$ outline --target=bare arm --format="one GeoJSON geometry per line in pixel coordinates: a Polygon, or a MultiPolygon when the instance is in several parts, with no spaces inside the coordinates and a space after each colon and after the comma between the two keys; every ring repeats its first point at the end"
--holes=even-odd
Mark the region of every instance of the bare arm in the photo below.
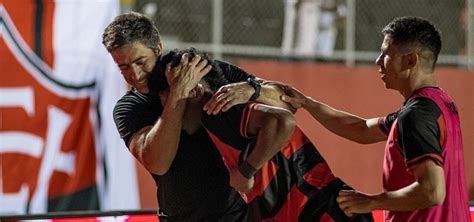
{"type": "Polygon", "coordinates": [[[296,89],[290,86],[279,84],[280,87],[285,91],[286,95],[282,96],[282,100],[290,104],[295,108],[299,108],[303,107],[305,109],[319,122],[326,128],[332,132],[342,137],[359,143],[366,144],[382,141],[387,139],[387,135],[378,127],[378,118],[366,119],[360,117],[353,114],[338,110],[325,104],[306,96],[296,89]]]}
{"type": "Polygon", "coordinates": [[[435,164],[433,160],[428,159],[410,168],[415,176],[417,181],[408,186],[398,190],[374,195],[369,195],[353,191],[341,191],[337,200],[341,209],[343,209],[348,216],[350,216],[355,213],[367,213],[374,210],[405,211],[428,208],[443,203],[445,196],[445,184],[443,168],[435,164]]]}
{"type": "Polygon", "coordinates": [[[386,140],[387,136],[380,128],[378,124],[378,118],[366,119],[360,117],[353,114],[338,110],[325,104],[321,103],[310,98],[307,101],[303,106],[311,115],[327,129],[336,134],[347,139],[363,144],[368,144],[386,140]]]}
{"type": "Polygon", "coordinates": [[[384,209],[392,211],[403,211],[427,208],[440,204],[444,201],[445,195],[445,185],[444,172],[443,168],[431,160],[426,160],[412,167],[412,172],[416,178],[417,182],[399,190],[381,194],[375,204],[375,209],[384,209]]]}
{"type": "Polygon", "coordinates": [[[231,170],[230,175],[230,183],[237,191],[248,192],[253,186],[253,175],[269,160],[287,143],[293,132],[296,124],[294,116],[286,110],[279,108],[272,107],[260,104],[255,105],[248,121],[247,130],[247,134],[252,135],[256,135],[256,143],[252,151],[244,162],[237,168],[231,170]]]}
{"type": "Polygon", "coordinates": [[[162,115],[154,125],[146,127],[134,134],[129,145],[131,152],[147,170],[154,174],[161,175],[165,174],[168,170],[176,154],[181,132],[183,115],[186,105],[186,101],[177,97],[177,93],[171,92],[165,105],[162,115]],[[174,108],[169,104],[173,103],[175,107],[174,108]]]}
{"type": "Polygon", "coordinates": [[[162,115],[154,125],[146,127],[135,133],[131,140],[129,147],[132,153],[143,165],[149,171],[158,175],[163,175],[168,171],[173,161],[177,151],[183,122],[183,117],[186,106],[186,99],[189,95],[190,91],[194,88],[201,78],[209,72],[211,66],[207,65],[207,60],[201,60],[199,56],[194,57],[192,61],[188,62],[188,55],[184,54],[179,65],[171,71],[169,63],[166,72],[166,76],[170,86],[170,90],[165,103],[162,115]]]}
{"type": "Polygon", "coordinates": [[[289,140],[294,130],[296,123],[294,116],[289,112],[285,110],[260,104],[256,104],[251,114],[249,120],[247,127],[247,133],[251,135],[256,135],[256,144],[253,150],[249,155],[247,159],[248,163],[257,169],[260,169],[264,163],[271,159],[289,140]]]}

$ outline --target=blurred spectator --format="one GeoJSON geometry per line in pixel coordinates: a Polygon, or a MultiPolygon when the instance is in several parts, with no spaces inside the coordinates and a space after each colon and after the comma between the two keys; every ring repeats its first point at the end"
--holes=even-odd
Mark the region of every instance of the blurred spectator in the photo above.
{"type": "Polygon", "coordinates": [[[343,0],[301,0],[296,3],[297,15],[297,21],[296,40],[294,49],[295,55],[308,56],[322,55],[326,57],[332,55],[333,53],[337,35],[337,30],[336,23],[337,19],[345,17],[346,8],[343,0]]]}
{"type": "Polygon", "coordinates": [[[136,0],[120,0],[121,12],[124,13],[132,11],[133,7],[135,4],[136,0]]]}

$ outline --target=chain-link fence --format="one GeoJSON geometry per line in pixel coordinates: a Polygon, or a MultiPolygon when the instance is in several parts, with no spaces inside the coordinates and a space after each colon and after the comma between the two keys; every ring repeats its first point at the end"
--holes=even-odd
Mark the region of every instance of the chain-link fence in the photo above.
{"type": "Polygon", "coordinates": [[[473,23],[466,2],[472,0],[451,0],[447,1],[415,0],[382,1],[376,0],[273,0],[157,0],[127,0],[129,9],[147,14],[154,19],[168,48],[193,46],[201,50],[211,52],[217,57],[224,55],[240,55],[305,58],[322,58],[330,60],[343,60],[348,59],[347,55],[352,54],[352,59],[359,61],[373,61],[377,55],[382,40],[381,29],[395,17],[408,15],[425,17],[435,23],[441,31],[443,43],[440,59],[440,63],[460,65],[467,65],[467,28],[469,23],[473,23]]]}
{"type": "Polygon", "coordinates": [[[162,36],[166,39],[170,39],[174,41],[197,43],[211,43],[212,19],[212,2],[207,0],[162,0],[158,1],[154,0],[138,0],[134,8],[135,11],[141,12],[146,14],[153,18],[162,36]]]}
{"type": "Polygon", "coordinates": [[[462,52],[466,45],[465,40],[466,33],[463,17],[463,10],[465,10],[466,4],[464,0],[446,0],[442,1],[420,0],[408,0],[386,1],[382,4],[375,0],[357,0],[356,9],[356,49],[363,51],[371,51],[380,47],[379,43],[383,40],[381,35],[376,35],[376,32],[379,31],[395,17],[404,16],[418,16],[423,17],[433,22],[440,29],[443,43],[441,54],[456,55],[462,52]]]}

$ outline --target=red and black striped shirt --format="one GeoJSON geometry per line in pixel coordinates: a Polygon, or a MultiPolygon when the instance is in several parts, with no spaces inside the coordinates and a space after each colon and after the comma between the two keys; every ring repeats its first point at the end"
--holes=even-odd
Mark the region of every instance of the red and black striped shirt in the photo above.
{"type": "MultiPolygon", "coordinates": [[[[335,199],[342,188],[350,188],[341,180],[334,176],[328,165],[316,148],[300,129],[296,128],[291,138],[272,159],[267,162],[255,176],[255,185],[251,192],[242,195],[249,205],[250,218],[254,218],[255,221],[350,221],[339,207],[335,199]]],[[[254,104],[236,105],[228,111],[217,115],[211,115],[203,117],[203,123],[212,139],[218,148],[223,158],[225,165],[229,168],[235,168],[247,157],[254,147],[256,139],[248,136],[246,132],[250,115],[252,114],[254,104]]],[[[353,221],[373,221],[371,214],[357,216],[353,221]]]]}

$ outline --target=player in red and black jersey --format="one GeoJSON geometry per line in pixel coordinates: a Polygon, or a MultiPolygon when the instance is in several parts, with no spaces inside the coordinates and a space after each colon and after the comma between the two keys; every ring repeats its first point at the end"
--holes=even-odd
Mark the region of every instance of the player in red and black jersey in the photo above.
{"type": "Polygon", "coordinates": [[[366,194],[354,191],[341,191],[338,201],[339,205],[347,214],[370,212],[374,210],[385,210],[385,221],[398,222],[424,221],[467,222],[471,221],[468,205],[468,191],[465,178],[463,146],[460,117],[454,101],[439,87],[435,77],[435,67],[441,48],[441,35],[436,26],[426,19],[415,17],[398,17],[391,22],[382,30],[383,38],[380,54],[376,60],[382,80],[386,88],[398,91],[406,101],[399,110],[383,118],[362,118],[350,113],[336,109],[304,95],[293,87],[283,85],[281,86],[290,97],[283,95],[282,100],[291,103],[293,107],[306,109],[315,119],[332,132],[347,139],[364,144],[368,144],[386,140],[383,170],[383,184],[384,192],[375,194],[366,194]]]}
{"type": "Polygon", "coordinates": [[[386,191],[395,191],[411,184],[416,177],[412,173],[417,166],[427,161],[433,162],[436,167],[440,167],[446,172],[445,183],[450,195],[444,198],[448,199],[442,205],[419,211],[415,213],[410,211],[402,212],[386,212],[386,219],[392,221],[469,221],[469,215],[466,203],[464,180],[463,160],[462,155],[452,155],[452,153],[461,152],[462,138],[460,134],[459,116],[455,104],[443,90],[437,87],[423,87],[413,92],[399,111],[392,113],[383,118],[379,118],[379,126],[388,136],[385,154],[383,184],[386,191]],[[457,213],[450,213],[451,209],[457,209],[457,213]],[[452,189],[457,186],[462,189],[452,189]]]}
{"type": "MultiPolygon", "coordinates": [[[[372,216],[368,214],[358,215],[349,219],[337,205],[336,198],[340,190],[348,187],[344,182],[334,176],[324,159],[300,129],[295,128],[295,121],[293,116],[288,110],[255,103],[234,106],[229,111],[216,115],[203,115],[202,122],[219,150],[230,173],[231,185],[238,190],[243,191],[243,197],[249,205],[249,218],[253,221],[373,221],[372,216]]],[[[201,108],[206,101],[206,92],[215,92],[218,87],[222,86],[219,69],[213,69],[195,90],[196,98],[188,102],[187,110],[196,106],[192,104],[201,104],[201,108]]],[[[170,60],[178,62],[183,52],[178,53],[173,52],[163,57],[164,64],[170,60]]],[[[164,90],[167,86],[159,86],[159,90],[164,90]]],[[[195,51],[185,51],[193,56],[195,51]]],[[[201,109],[196,109],[192,112],[202,112],[201,109]]]]}
{"type": "MultiPolygon", "coordinates": [[[[257,220],[270,221],[371,221],[371,215],[360,215],[351,219],[346,216],[337,204],[336,199],[340,190],[344,188],[349,188],[343,181],[334,176],[324,159],[314,146],[297,126],[289,136],[288,140],[270,160],[266,162],[254,176],[255,183],[251,191],[243,195],[250,208],[257,220]]],[[[272,129],[271,120],[263,121],[263,125],[258,126],[264,118],[271,119],[280,119],[278,111],[275,115],[271,109],[276,109],[265,105],[252,103],[250,104],[233,106],[229,111],[216,115],[206,115],[203,119],[203,124],[223,156],[226,166],[231,170],[237,168],[241,170],[240,166],[247,161],[261,139],[278,140],[281,134],[277,134],[270,138],[260,135],[264,130],[273,131],[281,130],[282,123],[275,126],[280,129],[272,129]]]]}

